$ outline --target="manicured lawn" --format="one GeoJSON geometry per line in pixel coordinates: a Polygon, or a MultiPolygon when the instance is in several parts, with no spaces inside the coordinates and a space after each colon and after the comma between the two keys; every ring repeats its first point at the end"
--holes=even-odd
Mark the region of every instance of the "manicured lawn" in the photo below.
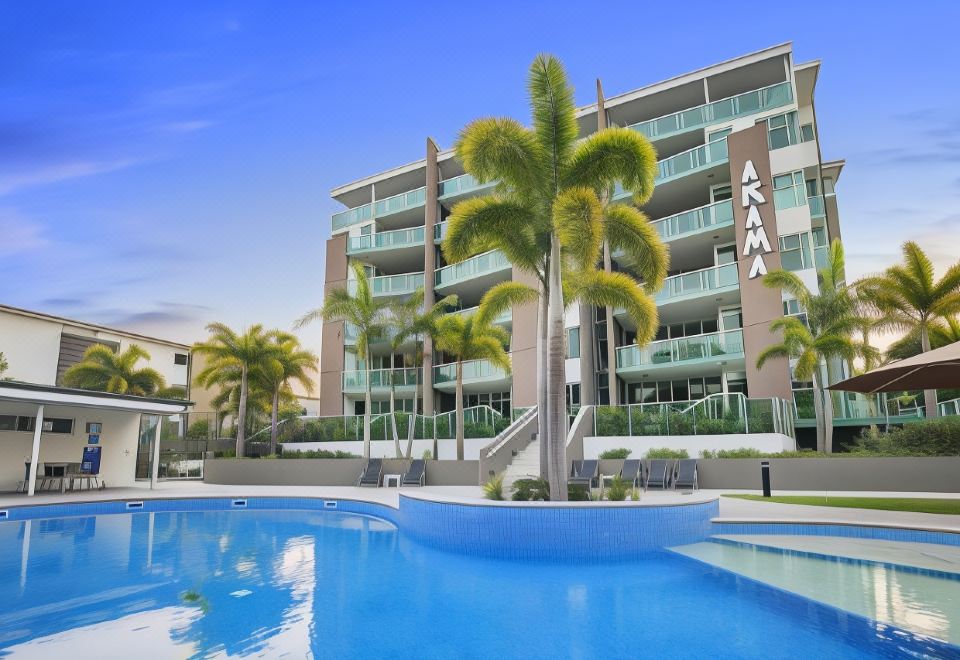
{"type": "Polygon", "coordinates": [[[767,498],[760,495],[744,494],[723,494],[724,497],[737,498],[746,500],[789,504],[899,511],[960,515],[960,499],[908,498],[850,497],[796,496],[775,496],[767,498]]]}

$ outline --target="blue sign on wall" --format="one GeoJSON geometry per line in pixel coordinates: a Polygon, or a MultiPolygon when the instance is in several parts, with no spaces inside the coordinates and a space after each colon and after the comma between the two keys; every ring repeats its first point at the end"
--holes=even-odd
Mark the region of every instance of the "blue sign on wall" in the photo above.
{"type": "Polygon", "coordinates": [[[101,446],[89,445],[84,448],[80,471],[84,474],[99,474],[101,458],[101,446]]]}

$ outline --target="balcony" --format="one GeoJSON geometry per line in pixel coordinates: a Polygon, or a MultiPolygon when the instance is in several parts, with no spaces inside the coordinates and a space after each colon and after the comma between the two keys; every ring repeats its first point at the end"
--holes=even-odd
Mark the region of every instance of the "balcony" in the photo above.
{"type": "MultiPolygon", "coordinates": [[[[389,390],[392,384],[397,393],[413,392],[414,388],[418,382],[422,383],[422,368],[398,368],[396,369],[377,369],[369,371],[371,391],[383,392],[389,390]]],[[[342,372],[342,391],[346,394],[364,394],[366,387],[367,372],[363,370],[355,370],[342,372]]]]}
{"type": "Polygon", "coordinates": [[[738,329],[728,331],[653,342],[643,347],[635,345],[617,348],[617,373],[627,382],[638,380],[641,373],[668,368],[678,371],[691,367],[696,369],[697,373],[702,373],[705,365],[714,365],[718,373],[723,366],[728,370],[742,369],[744,354],[742,331],[738,329]]]}
{"type": "Polygon", "coordinates": [[[467,302],[479,301],[480,296],[493,285],[510,277],[512,266],[503,253],[499,251],[491,251],[470,258],[458,263],[449,265],[439,269],[435,273],[435,289],[449,289],[457,285],[457,293],[461,295],[461,300],[467,302]]]}
{"type": "MultiPolygon", "coordinates": [[[[373,277],[369,279],[371,289],[374,296],[398,296],[411,294],[424,285],[424,274],[422,272],[373,277]]],[[[349,280],[348,289],[351,294],[356,294],[357,284],[355,280],[349,280]]]]}
{"type": "Polygon", "coordinates": [[[662,238],[667,241],[674,240],[706,230],[712,230],[724,227],[733,226],[733,208],[731,199],[690,210],[652,222],[662,238]]]}
{"type": "MultiPolygon", "coordinates": [[[[486,360],[465,361],[462,366],[463,370],[463,388],[465,393],[482,392],[505,391],[509,389],[511,384],[511,377],[502,370],[494,366],[486,360]]],[[[434,387],[439,390],[447,392],[454,392],[456,384],[456,362],[434,366],[434,387]]]]}
{"type": "Polygon", "coordinates": [[[424,206],[426,187],[422,187],[411,191],[396,195],[351,209],[337,213],[332,216],[333,230],[335,231],[376,218],[383,218],[394,214],[424,206]]]}
{"type": "MultiPolygon", "coordinates": [[[[727,162],[728,158],[728,152],[726,138],[722,138],[680,153],[657,162],[658,171],[655,180],[655,185],[660,185],[683,177],[690,174],[704,171],[727,162]]],[[[629,197],[631,193],[624,190],[619,182],[614,189],[613,199],[617,200],[629,197]]]]}
{"type": "Polygon", "coordinates": [[[439,182],[439,188],[438,192],[439,198],[442,201],[475,192],[492,189],[497,183],[496,181],[480,184],[471,174],[465,174],[439,182]]]}
{"type": "Polygon", "coordinates": [[[347,255],[353,255],[388,249],[388,250],[419,247],[424,246],[424,227],[387,231],[368,235],[348,237],[347,255]]]}
{"type": "Polygon", "coordinates": [[[641,133],[651,140],[661,139],[728,120],[753,114],[788,105],[793,101],[792,87],[790,82],[784,82],[671,114],[627,126],[641,133]]]}
{"type": "MultiPolygon", "coordinates": [[[[493,321],[493,325],[511,326],[512,322],[512,310],[508,310],[497,316],[493,321]]],[[[477,312],[479,307],[475,306],[466,309],[458,310],[452,313],[460,315],[469,315],[477,312]]]]}
{"type": "Polygon", "coordinates": [[[668,277],[665,281],[664,286],[656,297],[657,304],[662,305],[693,297],[731,291],[739,289],[739,281],[737,263],[730,263],[668,277]]]}

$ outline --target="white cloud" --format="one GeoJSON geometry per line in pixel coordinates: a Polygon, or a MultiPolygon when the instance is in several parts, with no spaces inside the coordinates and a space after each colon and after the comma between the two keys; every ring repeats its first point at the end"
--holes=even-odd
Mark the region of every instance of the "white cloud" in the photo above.
{"type": "Polygon", "coordinates": [[[6,173],[0,173],[0,195],[6,195],[23,188],[59,182],[76,178],[87,177],[119,170],[135,165],[138,161],[129,159],[110,161],[78,161],[61,163],[26,172],[6,173]]]}
{"type": "Polygon", "coordinates": [[[214,125],[214,122],[206,120],[188,120],[186,121],[172,122],[164,126],[163,128],[168,131],[178,133],[189,133],[205,129],[214,125]]]}

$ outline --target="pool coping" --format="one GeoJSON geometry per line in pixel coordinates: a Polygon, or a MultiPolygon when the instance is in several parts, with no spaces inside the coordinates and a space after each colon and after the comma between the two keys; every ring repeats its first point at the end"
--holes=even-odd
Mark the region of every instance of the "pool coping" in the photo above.
{"type": "Polygon", "coordinates": [[[717,517],[710,520],[711,524],[726,524],[736,525],[743,524],[790,525],[862,527],[951,534],[960,536],[960,530],[954,527],[941,527],[925,525],[914,525],[895,522],[871,521],[865,521],[861,522],[843,519],[773,518],[731,518],[717,517]]]}

